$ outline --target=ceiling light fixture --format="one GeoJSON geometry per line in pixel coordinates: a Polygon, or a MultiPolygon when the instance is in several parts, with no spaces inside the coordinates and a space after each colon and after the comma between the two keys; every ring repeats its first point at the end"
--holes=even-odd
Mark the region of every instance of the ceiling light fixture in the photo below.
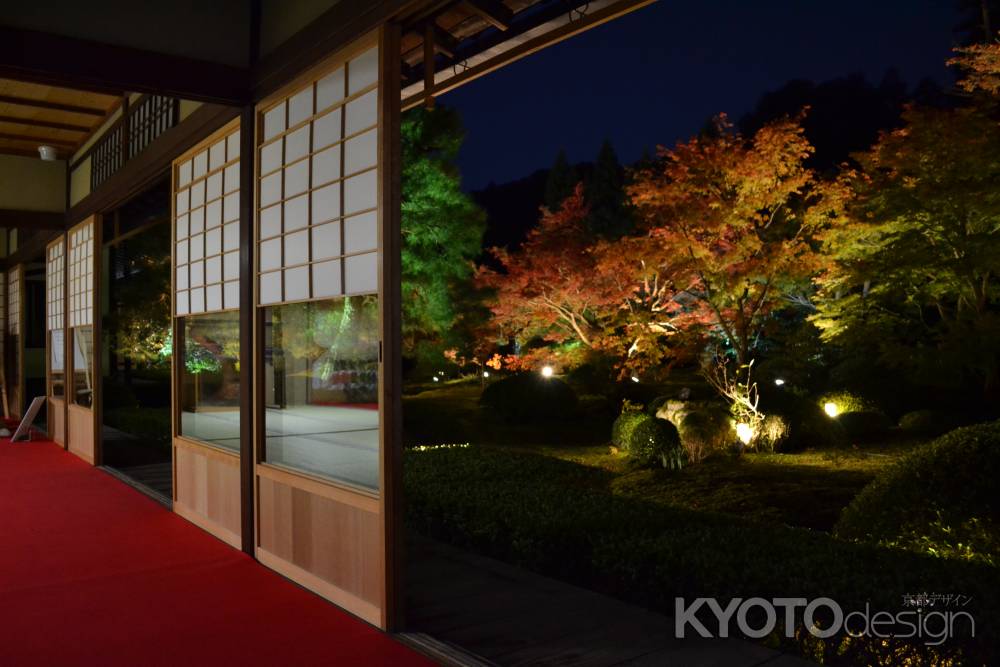
{"type": "Polygon", "coordinates": [[[57,153],[55,148],[51,146],[47,145],[38,145],[38,151],[42,160],[45,161],[55,161],[57,158],[57,153]]]}

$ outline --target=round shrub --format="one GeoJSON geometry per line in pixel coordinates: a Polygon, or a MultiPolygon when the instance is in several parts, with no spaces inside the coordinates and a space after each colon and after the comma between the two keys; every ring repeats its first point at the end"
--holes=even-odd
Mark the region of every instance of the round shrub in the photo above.
{"type": "Polygon", "coordinates": [[[849,437],[860,439],[868,439],[883,436],[891,430],[893,425],[890,419],[880,412],[860,411],[842,413],[836,419],[849,437]]]}
{"type": "Polygon", "coordinates": [[[957,425],[957,421],[951,413],[944,411],[925,409],[906,413],[900,418],[899,425],[900,429],[908,434],[938,436],[950,431],[957,425]]]}
{"type": "Polygon", "coordinates": [[[1000,494],[996,494],[995,481],[1000,475],[1000,421],[957,429],[918,449],[890,468],[868,485],[843,512],[834,531],[839,537],[889,546],[895,546],[939,556],[981,561],[993,564],[1000,563],[1000,494]]]}
{"type": "Polygon", "coordinates": [[[649,418],[640,422],[633,428],[628,444],[628,454],[634,463],[642,467],[662,467],[674,470],[678,470],[684,465],[685,458],[678,431],[671,422],[660,419],[649,418]]]}
{"type": "Polygon", "coordinates": [[[576,415],[577,396],[571,387],[558,378],[544,378],[535,373],[524,373],[505,378],[489,384],[479,400],[482,406],[495,412],[507,421],[535,421],[567,419],[576,415]]]}
{"type": "Polygon", "coordinates": [[[703,408],[688,412],[680,422],[678,429],[682,445],[687,454],[688,460],[695,463],[715,454],[724,452],[734,442],[734,434],[729,414],[721,408],[703,408]]]}
{"type": "Polygon", "coordinates": [[[628,449],[631,436],[635,428],[641,423],[654,420],[654,418],[646,413],[641,411],[637,411],[625,410],[614,422],[612,426],[612,444],[623,451],[628,449]]]}

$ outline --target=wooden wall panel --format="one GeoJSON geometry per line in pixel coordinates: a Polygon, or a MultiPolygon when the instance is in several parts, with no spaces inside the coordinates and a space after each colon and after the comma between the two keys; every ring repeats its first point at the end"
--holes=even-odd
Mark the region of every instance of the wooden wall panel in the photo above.
{"type": "Polygon", "coordinates": [[[380,515],[369,507],[362,507],[264,476],[258,476],[259,509],[258,556],[265,563],[371,623],[378,625],[382,623],[380,606],[383,581],[381,560],[376,555],[381,551],[380,515]]]}
{"type": "Polygon", "coordinates": [[[240,478],[239,457],[212,447],[207,447],[185,439],[174,438],[174,488],[173,507],[175,512],[236,548],[241,548],[240,478]]]}
{"type": "Polygon", "coordinates": [[[71,403],[68,407],[68,430],[67,434],[69,451],[92,464],[95,462],[94,421],[94,415],[91,410],[71,403]]]}
{"type": "Polygon", "coordinates": [[[62,399],[58,399],[50,397],[48,400],[47,412],[50,431],[50,435],[55,442],[62,445],[66,444],[65,431],[65,403],[62,399]]]}

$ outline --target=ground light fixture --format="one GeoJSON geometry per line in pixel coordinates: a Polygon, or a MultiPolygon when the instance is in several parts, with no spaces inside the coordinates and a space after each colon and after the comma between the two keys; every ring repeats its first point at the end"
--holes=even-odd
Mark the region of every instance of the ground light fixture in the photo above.
{"type": "Polygon", "coordinates": [[[490,373],[488,371],[484,371],[483,373],[483,377],[486,378],[490,377],[490,373]]]}
{"type": "Polygon", "coordinates": [[[840,411],[839,407],[836,403],[832,402],[826,402],[823,407],[825,413],[831,418],[835,418],[839,415],[840,411]]]}
{"type": "Polygon", "coordinates": [[[785,380],[781,378],[776,378],[773,383],[777,386],[782,386],[785,384],[785,380]]]}
{"type": "Polygon", "coordinates": [[[634,383],[639,383],[640,381],[640,379],[636,376],[632,376],[631,379],[634,383]]]}
{"type": "Polygon", "coordinates": [[[736,432],[739,439],[744,445],[748,445],[754,436],[754,431],[750,424],[744,423],[738,423],[736,426],[736,432]]]}
{"type": "Polygon", "coordinates": [[[546,378],[552,377],[554,373],[553,368],[547,365],[541,368],[541,375],[546,378]]]}

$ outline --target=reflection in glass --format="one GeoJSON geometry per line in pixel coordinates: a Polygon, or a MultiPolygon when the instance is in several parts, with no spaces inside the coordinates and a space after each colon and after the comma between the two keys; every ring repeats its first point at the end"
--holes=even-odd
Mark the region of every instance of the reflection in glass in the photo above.
{"type": "Polygon", "coordinates": [[[184,436],[233,450],[239,451],[240,421],[239,347],[239,315],[238,310],[186,317],[182,319],[184,347],[180,363],[180,433],[184,436]]]}
{"type": "Polygon", "coordinates": [[[65,392],[64,382],[65,380],[65,366],[64,331],[61,329],[55,329],[50,331],[50,337],[49,341],[50,349],[50,379],[51,395],[54,397],[63,397],[65,392]]]}
{"type": "Polygon", "coordinates": [[[378,489],[379,434],[378,375],[379,336],[377,296],[369,295],[343,299],[288,304],[266,308],[264,314],[265,461],[370,489],[378,489]]]}
{"type": "Polygon", "coordinates": [[[73,403],[88,408],[92,406],[93,398],[93,378],[92,369],[93,347],[93,328],[89,326],[83,326],[72,329],[73,348],[74,352],[73,363],[73,403]]]}

